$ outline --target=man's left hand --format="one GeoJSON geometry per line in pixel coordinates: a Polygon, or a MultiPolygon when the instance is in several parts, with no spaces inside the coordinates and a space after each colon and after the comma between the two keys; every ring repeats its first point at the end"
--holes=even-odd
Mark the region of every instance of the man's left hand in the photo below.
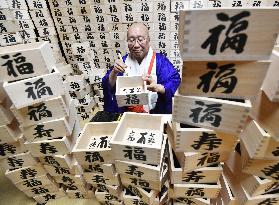
{"type": "Polygon", "coordinates": [[[154,79],[153,79],[151,75],[145,75],[147,76],[143,76],[143,80],[146,81],[147,86],[147,90],[154,92],[160,93],[163,94],[165,93],[165,89],[163,85],[159,84],[156,83],[154,79]]]}

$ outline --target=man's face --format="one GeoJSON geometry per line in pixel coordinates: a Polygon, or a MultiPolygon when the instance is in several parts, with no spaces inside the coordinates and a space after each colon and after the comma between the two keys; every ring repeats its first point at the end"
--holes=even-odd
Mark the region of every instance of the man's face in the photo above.
{"type": "Polygon", "coordinates": [[[142,61],[147,54],[150,46],[149,41],[149,37],[145,27],[143,26],[136,26],[129,29],[127,34],[128,46],[132,58],[133,58],[139,61],[142,61]]]}

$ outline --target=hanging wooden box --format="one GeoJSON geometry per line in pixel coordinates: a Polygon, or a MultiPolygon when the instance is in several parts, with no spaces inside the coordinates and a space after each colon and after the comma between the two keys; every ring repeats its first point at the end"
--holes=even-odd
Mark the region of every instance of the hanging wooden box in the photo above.
{"type": "Polygon", "coordinates": [[[107,192],[100,190],[96,190],[95,192],[95,196],[98,201],[100,202],[104,202],[108,200],[112,200],[115,201],[119,200],[118,197],[112,195],[107,192]]]}
{"type": "Polygon", "coordinates": [[[18,127],[18,123],[15,118],[14,118],[11,124],[4,125],[0,126],[0,143],[13,143],[17,141],[22,134],[19,128],[18,127]]]}
{"type": "Polygon", "coordinates": [[[262,159],[279,160],[279,142],[277,141],[258,125],[256,121],[252,120],[249,124],[240,135],[240,137],[242,140],[247,150],[250,157],[254,159],[262,159]]]}
{"type": "Polygon", "coordinates": [[[153,203],[155,199],[158,194],[158,191],[148,189],[144,189],[139,187],[132,186],[127,184],[123,184],[126,189],[127,189],[135,195],[139,197],[144,203],[151,204],[153,203]]]}
{"type": "MultiPolygon", "coordinates": [[[[11,105],[11,102],[8,97],[5,98],[3,94],[3,100],[1,100],[2,94],[0,90],[0,126],[6,125],[11,123],[14,118],[14,116],[10,110],[9,109],[11,105]]],[[[0,86],[1,87],[1,84],[0,86]]],[[[1,91],[1,88],[0,89],[1,91]]]]}
{"type": "Polygon", "coordinates": [[[187,177],[192,171],[186,172],[183,172],[183,170],[180,165],[176,157],[174,152],[172,150],[171,145],[169,148],[169,157],[170,175],[170,179],[172,184],[178,184],[197,183],[201,183],[205,184],[206,183],[216,183],[218,180],[222,172],[222,167],[219,165],[209,167],[205,167],[194,170],[193,171],[193,172],[198,172],[200,176],[204,176],[203,178],[197,181],[193,179],[188,181],[187,177]]]}
{"type": "Polygon", "coordinates": [[[47,174],[38,177],[25,180],[20,182],[14,185],[18,188],[18,189],[22,191],[27,190],[29,190],[36,187],[47,187],[45,186],[50,185],[57,186],[56,182],[50,177],[51,176],[47,174]]]}
{"type": "Polygon", "coordinates": [[[68,154],[71,152],[73,143],[73,139],[71,139],[71,136],[65,136],[63,137],[62,137],[50,140],[46,140],[31,142],[26,142],[25,145],[26,146],[28,150],[30,150],[33,156],[38,157],[42,157],[48,155],[63,155],[68,154]],[[52,149],[54,150],[49,150],[52,149]]]}
{"type": "Polygon", "coordinates": [[[83,175],[87,183],[89,183],[95,186],[99,183],[107,185],[117,186],[121,186],[120,178],[118,173],[111,177],[107,177],[101,174],[88,172],[84,172],[83,175]]]}
{"type": "Polygon", "coordinates": [[[279,194],[271,194],[261,195],[253,197],[248,194],[243,188],[240,184],[238,179],[237,176],[232,173],[229,168],[225,165],[224,168],[224,175],[228,181],[232,191],[234,195],[238,202],[237,205],[257,205],[262,203],[263,204],[267,203],[271,201],[274,202],[278,202],[279,198],[279,194]]]}
{"type": "Polygon", "coordinates": [[[72,167],[74,163],[73,156],[70,154],[65,154],[67,155],[62,155],[46,156],[40,157],[39,159],[42,164],[54,166],[58,166],[68,168],[72,168],[72,167]]]}
{"type": "Polygon", "coordinates": [[[221,152],[226,151],[233,150],[238,139],[235,135],[228,134],[219,132],[215,132],[214,130],[196,127],[189,125],[181,125],[180,123],[172,122],[173,123],[168,122],[167,127],[167,132],[169,140],[175,152],[196,152],[194,151],[203,152],[207,151],[212,152],[221,152]],[[212,140],[216,140],[217,144],[213,145],[216,147],[210,147],[206,145],[199,145],[202,139],[206,139],[207,138],[211,138],[212,140]]]}
{"type": "Polygon", "coordinates": [[[177,205],[192,204],[190,203],[197,205],[209,205],[210,203],[210,201],[202,198],[178,198],[173,200],[173,205],[177,205]]]}
{"type": "Polygon", "coordinates": [[[115,160],[115,165],[117,173],[122,174],[124,174],[131,177],[134,177],[149,181],[157,182],[161,181],[161,177],[166,169],[167,169],[166,157],[168,152],[167,138],[164,134],[164,139],[163,141],[161,153],[161,157],[159,165],[155,165],[139,163],[135,162],[125,161],[115,160]],[[129,169],[135,169],[135,171],[130,173],[129,169]]]}
{"type": "Polygon", "coordinates": [[[65,196],[65,192],[61,189],[60,188],[58,192],[50,193],[43,195],[35,196],[33,197],[35,201],[39,203],[39,204],[43,204],[48,202],[48,201],[57,199],[65,196]]]}
{"type": "Polygon", "coordinates": [[[86,124],[79,137],[73,150],[73,153],[79,164],[84,165],[89,165],[93,163],[112,163],[111,154],[111,149],[109,143],[114,132],[118,124],[117,122],[108,122],[104,123],[100,122],[94,122],[86,124]],[[100,144],[103,138],[105,144],[100,144]]]}
{"type": "Polygon", "coordinates": [[[258,94],[251,110],[250,115],[257,123],[273,137],[277,140],[279,139],[279,127],[277,123],[278,123],[279,119],[279,103],[269,101],[269,100],[266,94],[261,90],[258,94]]]}
{"type": "Polygon", "coordinates": [[[212,153],[206,152],[176,152],[175,154],[182,168],[183,172],[184,173],[192,171],[200,168],[205,167],[221,162],[225,161],[229,156],[230,152],[230,150],[227,152],[210,152],[212,153]]]}
{"type": "Polygon", "coordinates": [[[217,184],[173,184],[173,189],[172,187],[169,191],[170,198],[180,198],[178,197],[187,198],[191,198],[195,197],[202,198],[217,198],[218,195],[221,189],[221,186],[219,181],[218,180],[217,184]],[[189,192],[189,194],[186,193],[189,192]]]}
{"type": "Polygon", "coordinates": [[[65,97],[61,96],[59,97],[50,99],[45,101],[41,103],[34,104],[31,106],[25,107],[20,109],[16,109],[13,105],[11,108],[12,111],[18,121],[22,127],[24,127],[32,125],[57,119],[62,118],[69,115],[69,106],[67,101],[65,97]],[[45,115],[40,114],[40,110],[44,110],[43,114],[45,115]],[[49,115],[46,114],[49,113],[49,115]]]}
{"type": "Polygon", "coordinates": [[[24,146],[24,142],[25,140],[22,133],[16,142],[8,143],[1,143],[0,146],[1,153],[0,156],[0,160],[6,158],[10,157],[11,156],[19,154],[27,151],[26,147],[24,146]]]}
{"type": "Polygon", "coordinates": [[[251,107],[251,104],[249,100],[245,100],[245,102],[239,102],[217,99],[203,97],[189,96],[184,96],[177,94],[174,96],[173,113],[173,121],[183,123],[215,130],[215,131],[220,132],[228,133],[236,135],[240,133],[244,125],[251,107]],[[204,115],[200,114],[204,112],[204,115]]]}
{"type": "Polygon", "coordinates": [[[115,94],[118,106],[120,107],[122,106],[143,105],[147,105],[148,103],[148,93],[145,80],[144,82],[141,76],[134,76],[130,77],[124,76],[119,76],[117,77],[116,86],[116,92],[115,94]]]}
{"type": "Polygon", "coordinates": [[[271,57],[271,63],[269,67],[268,71],[265,78],[263,82],[262,89],[265,93],[269,100],[270,101],[275,102],[279,102],[279,73],[278,69],[279,63],[279,50],[273,50],[271,57]]]}
{"type": "Polygon", "coordinates": [[[110,143],[112,151],[112,155],[115,160],[131,161],[136,162],[158,165],[161,160],[161,154],[163,138],[163,123],[162,116],[151,115],[147,114],[124,113],[110,143]],[[135,134],[142,133],[152,137],[147,139],[150,140],[150,143],[145,143],[146,138],[144,136],[136,135],[135,134]]]}
{"type": "Polygon", "coordinates": [[[95,184],[97,185],[93,187],[97,187],[96,188],[109,193],[110,194],[117,197],[118,199],[122,190],[122,187],[120,186],[107,185],[101,184],[95,184]]]}
{"type": "Polygon", "coordinates": [[[85,88],[86,86],[86,82],[83,75],[75,75],[73,76],[67,76],[65,82],[64,81],[65,86],[68,91],[79,91],[85,88]]]}
{"type": "Polygon", "coordinates": [[[236,198],[233,194],[231,190],[230,186],[225,176],[224,175],[223,173],[220,178],[221,188],[222,186],[220,193],[222,200],[225,203],[223,204],[230,205],[238,205],[238,202],[236,198]]]}
{"type": "Polygon", "coordinates": [[[276,23],[279,19],[278,10],[270,8],[261,9],[253,8],[243,8],[233,9],[235,8],[217,9],[214,8],[210,9],[200,9],[184,10],[180,12],[179,19],[179,39],[180,49],[183,61],[191,60],[198,61],[207,60],[211,61],[216,60],[220,61],[231,60],[238,61],[249,60],[253,61],[258,60],[264,60],[268,59],[272,51],[278,32],[278,27],[276,23]],[[242,33],[232,37],[230,36],[225,36],[235,31],[235,25],[231,24],[229,28],[226,24],[222,25],[223,21],[227,22],[231,18],[237,18],[235,17],[241,18],[243,27],[237,31],[242,33]],[[232,49],[232,46],[227,42],[236,37],[239,37],[238,42],[243,43],[243,47],[239,44],[232,49]],[[207,21],[200,21],[200,19],[207,19],[207,21]],[[217,37],[217,40],[212,38],[217,37]]]}
{"type": "Polygon", "coordinates": [[[9,170],[21,168],[34,165],[38,163],[38,161],[31,155],[30,151],[26,152],[13,155],[7,158],[0,161],[0,166],[5,170],[9,170]]]}
{"type": "Polygon", "coordinates": [[[80,166],[84,169],[85,173],[88,172],[98,173],[103,175],[107,177],[112,177],[114,176],[116,172],[115,169],[114,164],[99,164],[95,163],[97,164],[86,165],[82,165],[80,166]]]}
{"type": "Polygon", "coordinates": [[[43,186],[33,188],[29,190],[24,190],[23,193],[29,197],[32,197],[37,196],[42,194],[43,193],[38,192],[41,190],[39,189],[44,189],[43,195],[44,194],[46,193],[50,193],[57,192],[59,191],[59,187],[57,186],[55,186],[51,184],[47,185],[43,187],[43,186]]]}
{"type": "Polygon", "coordinates": [[[3,82],[3,86],[6,92],[10,98],[16,108],[18,109],[35,104],[35,103],[39,103],[48,99],[57,97],[64,94],[65,92],[63,85],[62,78],[58,71],[51,73],[30,78],[14,82],[3,82]]]}
{"type": "MultiPolygon", "coordinates": [[[[35,43],[15,45],[8,48],[0,48],[0,64],[2,65],[0,71],[0,82],[7,81],[13,81],[37,76],[46,74],[50,72],[53,68],[55,64],[55,60],[49,42],[37,42],[35,43]],[[11,72],[7,68],[5,64],[8,64],[8,60],[14,60],[17,68],[20,69],[20,67],[27,67],[25,69],[32,68],[33,72],[27,73],[23,72],[24,74],[19,73],[17,69],[14,70],[15,74],[8,73],[11,72]]],[[[13,97],[17,97],[21,93],[14,93],[17,94],[13,97]]]]}
{"type": "Polygon", "coordinates": [[[266,178],[272,180],[279,181],[279,174],[276,168],[278,165],[278,160],[255,159],[250,158],[247,149],[241,140],[241,152],[242,170],[243,172],[249,174],[256,175],[260,177],[266,178]]]}
{"type": "Polygon", "coordinates": [[[5,174],[7,178],[8,178],[15,184],[20,182],[24,180],[28,180],[29,179],[38,177],[42,175],[46,175],[47,174],[44,168],[40,165],[33,165],[35,166],[24,167],[19,169],[11,170],[6,170],[5,174]]]}
{"type": "Polygon", "coordinates": [[[251,99],[258,93],[270,64],[269,61],[224,61],[220,62],[196,61],[189,61],[183,62],[182,83],[180,84],[179,91],[180,95],[192,96],[219,97],[228,98],[232,98],[251,99]],[[216,67],[216,71],[211,68],[212,67],[216,67]],[[222,72],[225,67],[227,70],[222,72]]]}

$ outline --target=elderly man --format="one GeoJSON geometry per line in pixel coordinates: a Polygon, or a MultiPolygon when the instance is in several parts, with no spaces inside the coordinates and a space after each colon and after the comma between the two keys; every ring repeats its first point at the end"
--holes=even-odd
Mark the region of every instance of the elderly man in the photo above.
{"type": "Polygon", "coordinates": [[[127,111],[140,112],[147,112],[159,114],[170,114],[172,111],[172,98],[180,83],[180,76],[170,61],[163,55],[159,53],[155,53],[150,46],[150,39],[148,29],[143,23],[134,23],[129,28],[127,34],[127,38],[129,53],[121,59],[116,60],[113,66],[102,79],[102,83],[104,91],[104,110],[110,112],[123,112],[127,111]],[[129,107],[118,107],[115,95],[115,87],[117,76],[122,76],[124,72],[129,74],[127,76],[143,76],[143,80],[145,80],[147,84],[147,88],[150,92],[149,97],[149,106],[139,107],[141,106],[129,107]]]}

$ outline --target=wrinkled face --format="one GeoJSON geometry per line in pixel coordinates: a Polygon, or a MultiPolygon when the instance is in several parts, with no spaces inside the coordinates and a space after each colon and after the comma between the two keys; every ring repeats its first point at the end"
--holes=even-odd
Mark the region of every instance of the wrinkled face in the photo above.
{"type": "Polygon", "coordinates": [[[137,61],[141,62],[147,54],[150,46],[150,41],[147,28],[143,25],[142,24],[138,24],[136,25],[132,25],[129,29],[127,35],[128,49],[129,47],[130,54],[132,58],[137,60],[137,61]]]}

